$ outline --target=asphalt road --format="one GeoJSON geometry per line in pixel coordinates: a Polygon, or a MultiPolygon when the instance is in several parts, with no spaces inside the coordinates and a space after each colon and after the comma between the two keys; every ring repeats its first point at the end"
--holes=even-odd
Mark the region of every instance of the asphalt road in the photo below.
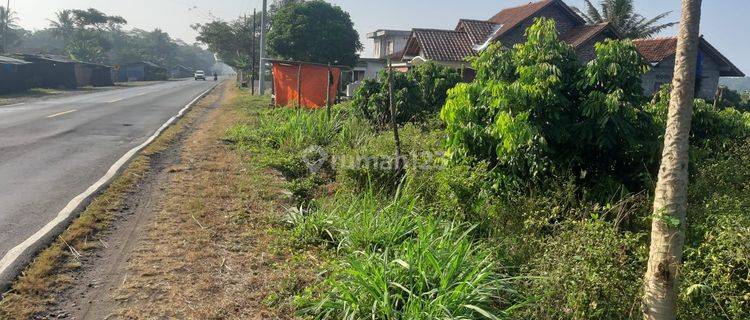
{"type": "Polygon", "coordinates": [[[121,89],[0,107],[0,258],[52,220],[69,201],[100,179],[114,163],[129,150],[144,142],[165,122],[196,97],[214,85],[213,81],[191,81],[172,81],[149,86],[121,89]]]}

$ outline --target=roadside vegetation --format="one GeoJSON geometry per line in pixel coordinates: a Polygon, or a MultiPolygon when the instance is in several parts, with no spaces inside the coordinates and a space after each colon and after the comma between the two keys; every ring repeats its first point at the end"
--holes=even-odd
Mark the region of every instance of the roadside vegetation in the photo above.
{"type": "Polygon", "coordinates": [[[129,30],[125,29],[127,22],[125,18],[108,14],[93,8],[85,9],[65,9],[57,12],[55,17],[50,20],[50,27],[39,30],[25,30],[18,25],[21,19],[12,10],[6,14],[6,9],[0,6],[0,23],[8,16],[7,48],[5,52],[12,53],[49,54],[65,56],[73,60],[114,65],[138,61],[149,61],[169,68],[179,65],[183,65],[189,68],[208,70],[215,64],[213,53],[203,49],[200,45],[188,43],[175,39],[160,29],[149,30],[133,29],[129,30]]]}
{"type": "MultiPolygon", "coordinates": [[[[407,73],[393,73],[393,89],[405,168],[401,173],[394,170],[396,144],[389,127],[386,75],[362,85],[353,102],[334,106],[329,117],[326,111],[268,107],[249,102],[245,111],[258,114],[258,121],[238,124],[226,131],[226,140],[243,152],[256,155],[256,161],[283,174],[296,204],[284,218],[293,245],[301,249],[319,247],[328,259],[319,264],[319,282],[297,291],[295,302],[299,315],[305,318],[344,319],[639,319],[647,259],[654,187],[665,126],[670,91],[666,88],[654,97],[642,97],[639,80],[646,67],[629,41],[607,41],[596,45],[596,59],[587,65],[581,64],[570,47],[559,40],[552,21],[540,20],[527,31],[528,41],[509,50],[491,46],[472,62],[478,76],[472,83],[460,83],[457,72],[427,63],[407,73]]],[[[750,317],[750,169],[750,113],[697,100],[692,133],[688,223],[678,313],[684,319],[744,319],[750,317]]]]}

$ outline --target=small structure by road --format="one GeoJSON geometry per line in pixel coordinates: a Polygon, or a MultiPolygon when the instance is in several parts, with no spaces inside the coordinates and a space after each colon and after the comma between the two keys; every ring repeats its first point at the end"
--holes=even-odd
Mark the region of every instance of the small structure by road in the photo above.
{"type": "Polygon", "coordinates": [[[342,67],[313,63],[293,61],[275,60],[267,60],[272,63],[273,83],[275,102],[276,106],[290,106],[312,108],[320,108],[331,104],[336,99],[341,73],[342,67]]]}
{"type": "Polygon", "coordinates": [[[0,94],[5,94],[25,91],[28,89],[30,84],[26,81],[31,63],[27,61],[10,57],[0,56],[0,94]]]}
{"type": "Polygon", "coordinates": [[[148,61],[139,61],[122,65],[119,71],[118,77],[118,81],[122,82],[139,81],[159,81],[168,80],[170,75],[168,70],[165,68],[148,61]]]}

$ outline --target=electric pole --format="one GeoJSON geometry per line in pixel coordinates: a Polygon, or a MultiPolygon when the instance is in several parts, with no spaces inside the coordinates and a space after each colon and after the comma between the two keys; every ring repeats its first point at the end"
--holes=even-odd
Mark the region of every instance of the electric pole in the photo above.
{"type": "Polygon", "coordinates": [[[10,0],[7,0],[7,3],[5,9],[4,25],[3,36],[2,53],[6,53],[7,51],[7,41],[9,30],[10,8],[10,0]]]}
{"type": "Polygon", "coordinates": [[[255,42],[256,32],[256,21],[257,9],[254,9],[253,16],[253,22],[251,44],[252,49],[251,52],[251,94],[255,96],[255,88],[254,84],[255,78],[255,63],[256,51],[255,47],[256,41],[255,42]]]}
{"type": "Polygon", "coordinates": [[[260,30],[260,36],[259,67],[259,94],[262,95],[265,93],[265,38],[265,28],[266,20],[267,4],[267,0],[263,0],[262,3],[263,8],[262,9],[261,21],[260,30]]]}

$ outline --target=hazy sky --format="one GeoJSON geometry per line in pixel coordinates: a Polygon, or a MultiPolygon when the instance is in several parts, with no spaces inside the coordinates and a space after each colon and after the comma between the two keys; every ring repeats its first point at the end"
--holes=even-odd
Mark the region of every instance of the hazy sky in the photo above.
{"type": "MultiPolygon", "coordinates": [[[[213,17],[231,19],[260,6],[261,0],[35,0],[11,0],[11,8],[18,13],[21,25],[27,28],[38,29],[47,27],[55,12],[65,8],[96,8],[109,14],[121,15],[128,20],[130,28],[152,29],[158,27],[175,37],[190,43],[194,41],[196,34],[189,26],[194,23],[211,21],[213,17]]],[[[416,27],[429,28],[454,28],[459,18],[486,19],[503,8],[529,2],[529,0],[329,0],[349,12],[366,48],[363,55],[371,56],[372,45],[365,37],[366,33],[380,28],[409,29],[416,27]]],[[[703,2],[702,34],[746,73],[750,74],[750,20],[750,0],[712,0],[703,2]]],[[[636,9],[648,17],[667,11],[674,11],[668,20],[679,20],[679,0],[636,0],[636,9]]],[[[570,5],[582,5],[584,0],[565,0],[570,5]]],[[[673,29],[664,31],[662,35],[672,35],[677,31],[673,29]]]]}

